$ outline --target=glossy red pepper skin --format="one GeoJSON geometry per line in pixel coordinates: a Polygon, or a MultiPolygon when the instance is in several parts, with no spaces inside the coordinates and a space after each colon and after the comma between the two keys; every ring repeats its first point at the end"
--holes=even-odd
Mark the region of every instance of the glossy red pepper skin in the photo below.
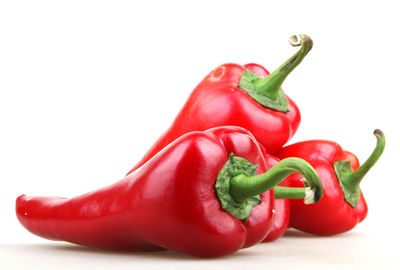
{"type": "MultiPolygon", "coordinates": [[[[290,226],[305,232],[320,235],[331,235],[345,232],[350,230],[366,218],[368,207],[361,191],[359,200],[355,208],[346,202],[333,166],[334,162],[344,160],[349,161],[353,170],[359,169],[360,165],[356,155],[342,149],[339,144],[331,141],[317,140],[311,140],[297,143],[287,146],[280,150],[277,154],[278,158],[297,157],[302,158],[310,163],[315,169],[319,175],[324,187],[324,193],[322,199],[317,204],[311,205],[305,205],[299,200],[291,200],[291,209],[290,226]]],[[[292,187],[301,187],[302,183],[300,174],[290,175],[292,187]]]]}
{"type": "Polygon", "coordinates": [[[132,172],[145,163],[167,145],[180,136],[188,132],[205,130],[213,127],[230,125],[242,127],[251,132],[260,144],[264,146],[268,153],[275,153],[295,134],[300,122],[300,113],[298,108],[292,100],[288,97],[288,104],[289,112],[282,112],[269,109],[262,106],[245,92],[245,91],[238,87],[240,79],[244,71],[248,69],[261,77],[269,76],[269,72],[261,66],[256,64],[248,64],[244,66],[236,64],[225,64],[218,67],[205,77],[193,91],[170,127],[161,136],[134,168],[129,171],[128,174],[132,172]]]}
{"type": "Polygon", "coordinates": [[[282,236],[286,231],[289,225],[290,219],[290,200],[288,199],[277,199],[275,202],[274,222],[270,232],[267,236],[263,241],[264,242],[271,242],[276,240],[282,236]]]}
{"type": "Polygon", "coordinates": [[[267,171],[264,157],[257,142],[249,132],[237,127],[221,127],[202,132],[191,132],[177,139],[139,169],[113,185],[69,199],[54,197],[29,197],[22,195],[16,200],[16,213],[21,224],[32,233],[48,239],[61,240],[96,248],[116,250],[155,250],[165,248],[196,256],[207,257],[215,257],[229,254],[262,241],[271,229],[273,219],[274,197],[272,189],[260,195],[262,201],[253,208],[247,221],[241,221],[222,209],[214,188],[215,181],[219,172],[226,162],[230,153],[258,165],[257,174],[267,171]]]}

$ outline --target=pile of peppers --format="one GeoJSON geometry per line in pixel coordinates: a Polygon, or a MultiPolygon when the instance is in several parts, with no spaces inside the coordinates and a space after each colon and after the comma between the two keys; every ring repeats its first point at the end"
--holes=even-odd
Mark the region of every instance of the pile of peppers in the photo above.
{"type": "Polygon", "coordinates": [[[51,240],[61,240],[89,247],[110,250],[156,251],[165,249],[200,257],[215,257],[227,255],[262,242],[270,242],[282,236],[289,227],[317,235],[332,235],[349,231],[367,216],[367,204],[359,186],[362,179],[380,157],[385,147],[385,136],[379,129],[373,131],[378,142],[371,155],[361,166],[355,155],[342,149],[338,143],[325,140],[311,140],[284,146],[297,130],[300,122],[300,112],[296,104],[282,91],[281,86],[285,79],[302,61],[314,44],[307,35],[292,35],[289,40],[291,45],[301,47],[298,51],[271,74],[259,64],[224,64],[211,71],[195,88],[172,124],[125,177],[111,185],[73,198],[19,196],[16,201],[16,215],[21,224],[32,233],[51,240]]]}

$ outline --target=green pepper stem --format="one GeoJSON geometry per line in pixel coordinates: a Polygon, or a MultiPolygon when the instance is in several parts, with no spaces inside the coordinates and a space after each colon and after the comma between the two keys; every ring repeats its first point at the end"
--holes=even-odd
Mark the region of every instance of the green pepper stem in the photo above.
{"type": "Polygon", "coordinates": [[[255,83],[255,87],[258,94],[267,96],[273,99],[278,96],[278,91],[280,90],[281,86],[288,75],[301,63],[303,59],[311,49],[313,45],[312,39],[306,35],[300,34],[296,35],[292,35],[289,39],[289,43],[293,46],[301,46],[300,50],[285,62],[277,69],[269,75],[267,77],[258,79],[255,83]]]}
{"type": "Polygon", "coordinates": [[[278,199],[303,199],[307,200],[308,197],[312,196],[312,192],[310,188],[291,187],[276,186],[274,189],[275,198],[278,199]]]}
{"type": "Polygon", "coordinates": [[[230,181],[230,194],[236,201],[240,202],[258,194],[260,194],[274,187],[284,180],[289,175],[295,173],[301,173],[304,177],[304,183],[310,192],[308,192],[309,196],[304,196],[306,199],[306,203],[315,203],[321,199],[323,192],[323,186],[319,179],[319,177],[311,165],[302,159],[293,157],[282,160],[263,174],[251,176],[246,176],[242,174],[233,177],[230,181]]]}
{"type": "Polygon", "coordinates": [[[377,139],[377,143],[375,148],[372,153],[366,161],[355,171],[345,177],[346,178],[341,180],[345,182],[346,182],[347,185],[358,186],[363,178],[378,160],[382,154],[384,150],[385,146],[385,142],[386,142],[384,134],[381,130],[377,129],[374,132],[374,134],[377,139]]]}

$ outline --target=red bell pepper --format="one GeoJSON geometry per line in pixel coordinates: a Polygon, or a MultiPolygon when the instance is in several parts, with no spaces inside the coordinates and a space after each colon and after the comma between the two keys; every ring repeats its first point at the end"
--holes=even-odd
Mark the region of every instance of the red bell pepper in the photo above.
{"type": "Polygon", "coordinates": [[[288,75],[303,59],[312,47],[312,41],[307,35],[293,35],[289,42],[294,46],[301,46],[300,50],[271,74],[262,66],[255,64],[240,65],[236,64],[225,64],[218,67],[205,77],[194,90],[168,130],[160,137],[139,162],[128,174],[145,163],[172,141],[184,134],[191,131],[200,131],[219,126],[233,125],[242,127],[250,131],[266,149],[268,153],[275,153],[295,134],[300,122],[300,113],[297,106],[290,98],[286,96],[280,88],[283,82],[288,75]]]}
{"type": "Polygon", "coordinates": [[[298,172],[304,175],[306,188],[300,188],[304,199],[308,193],[311,202],[318,201],[322,193],[322,186],[313,168],[306,162],[297,158],[291,158],[281,161],[266,172],[266,164],[258,143],[250,133],[238,127],[221,127],[202,132],[194,132],[188,133],[173,142],[139,169],[113,185],[69,199],[58,197],[30,197],[22,195],[16,199],[16,210],[17,216],[22,225],[31,232],[42,237],[55,240],[62,240],[90,247],[117,250],[154,250],[165,248],[196,256],[211,257],[226,255],[262,241],[271,228],[273,217],[274,197],[272,188],[290,174],[298,172]]]}
{"type": "MultiPolygon", "coordinates": [[[[365,199],[360,189],[359,185],[362,179],[379,158],[383,152],[385,145],[385,137],[381,130],[375,130],[374,134],[377,139],[377,145],[370,157],[360,167],[359,162],[356,156],[348,151],[344,151],[337,143],[330,141],[315,140],[296,143],[285,147],[277,154],[279,158],[296,157],[302,158],[309,162],[316,170],[320,176],[325,188],[323,198],[318,204],[312,205],[305,205],[301,202],[297,200],[291,200],[291,209],[290,226],[305,232],[321,235],[331,235],[345,232],[352,229],[366,217],[368,209],[365,199]]],[[[292,175],[290,186],[301,186],[301,176],[292,175]]]]}

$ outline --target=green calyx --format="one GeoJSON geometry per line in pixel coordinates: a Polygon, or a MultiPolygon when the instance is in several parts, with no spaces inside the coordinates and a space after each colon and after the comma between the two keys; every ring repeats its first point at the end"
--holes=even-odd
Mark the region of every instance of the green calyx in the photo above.
{"type": "Polygon", "coordinates": [[[333,164],[334,169],[338,180],[345,198],[346,202],[350,204],[353,208],[357,206],[360,196],[360,183],[363,178],[372,167],[378,160],[382,154],[384,150],[386,141],[384,134],[381,130],[377,129],[373,132],[377,139],[377,144],[374,150],[368,159],[355,171],[352,170],[351,165],[349,161],[338,161],[333,164]]]}
{"type": "MultiPolygon", "coordinates": [[[[272,91],[268,91],[264,93],[260,91],[260,88],[257,88],[257,82],[263,79],[261,78],[249,70],[246,70],[242,75],[239,85],[240,88],[246,91],[248,95],[249,95],[260,104],[266,108],[273,109],[278,111],[287,112],[289,111],[288,106],[288,101],[282,90],[279,87],[277,92],[272,95],[269,94],[270,93],[272,94],[272,91]]],[[[267,78],[272,75],[270,75],[265,78],[267,78]]]]}
{"type": "Polygon", "coordinates": [[[313,45],[312,39],[305,35],[292,35],[289,40],[290,44],[293,46],[301,46],[300,50],[290,58],[271,74],[264,78],[259,77],[249,70],[247,70],[243,73],[238,86],[245,91],[249,95],[260,104],[265,107],[271,109],[284,112],[288,112],[288,101],[282,90],[280,88],[287,76],[296,68],[311,49],[313,45]]]}
{"type": "Polygon", "coordinates": [[[281,161],[264,173],[256,176],[256,170],[257,166],[242,158],[230,154],[229,159],[221,170],[217,178],[215,186],[218,197],[222,208],[240,220],[247,220],[250,213],[254,206],[261,202],[259,195],[273,188],[275,188],[279,198],[305,199],[305,203],[315,203],[321,199],[323,192],[323,187],[317,174],[310,164],[299,158],[288,158],[281,161]],[[294,173],[301,173],[304,177],[305,188],[295,188],[291,193],[290,188],[274,187],[281,182],[289,175],[294,173]]]}
{"type": "Polygon", "coordinates": [[[355,181],[352,173],[353,173],[351,166],[349,161],[338,161],[333,164],[336,174],[336,175],[340,185],[346,201],[347,202],[354,208],[357,204],[359,200],[360,196],[360,188],[359,184],[353,184],[357,181],[355,181]]]}
{"type": "Polygon", "coordinates": [[[244,201],[238,202],[233,198],[229,192],[230,190],[230,180],[234,177],[242,174],[246,176],[251,176],[256,175],[257,166],[251,163],[245,159],[235,156],[231,153],[228,160],[223,167],[218,175],[217,180],[215,186],[222,208],[237,218],[241,220],[247,220],[253,207],[262,201],[259,195],[252,196],[244,201]]]}

